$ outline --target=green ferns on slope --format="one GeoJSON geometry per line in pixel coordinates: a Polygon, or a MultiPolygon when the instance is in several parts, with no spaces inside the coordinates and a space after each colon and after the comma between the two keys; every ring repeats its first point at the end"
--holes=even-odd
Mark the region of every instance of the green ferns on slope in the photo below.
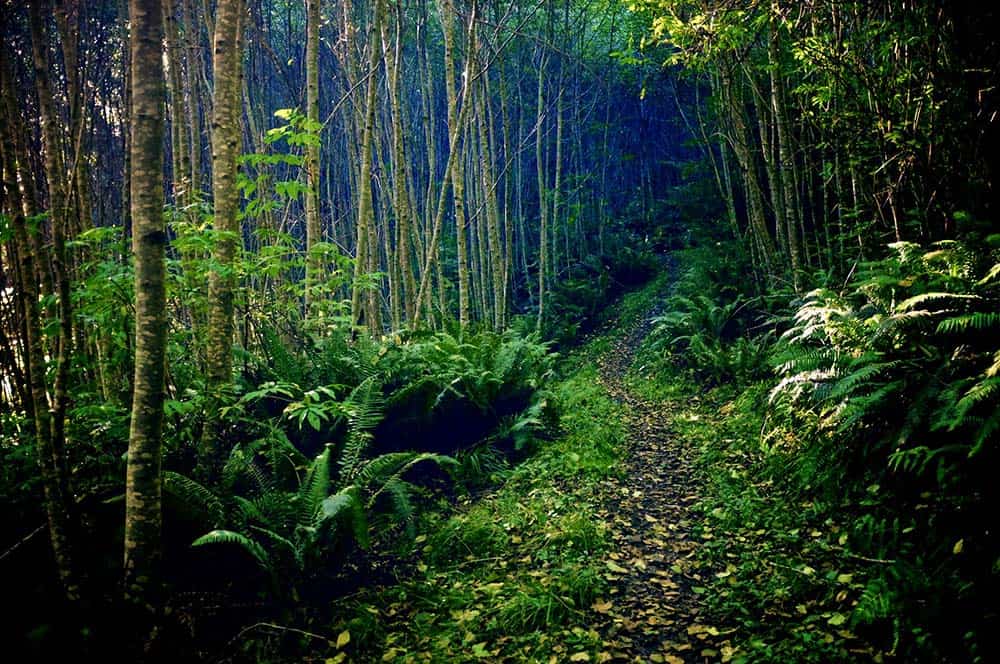
{"type": "Polygon", "coordinates": [[[1000,406],[1000,252],[973,249],[957,242],[940,242],[927,250],[913,243],[894,243],[890,257],[865,265],[844,293],[823,289],[808,294],[781,340],[776,357],[779,382],[770,393],[770,444],[792,446],[800,485],[841,503],[857,515],[850,545],[867,556],[892,563],[882,576],[874,578],[855,611],[856,622],[892,624],[896,639],[926,654],[976,656],[990,650],[991,625],[996,625],[995,597],[1000,576],[1000,549],[994,524],[998,498],[993,470],[998,462],[1000,406]],[[955,626],[955,615],[962,615],[969,622],[955,626]]]}

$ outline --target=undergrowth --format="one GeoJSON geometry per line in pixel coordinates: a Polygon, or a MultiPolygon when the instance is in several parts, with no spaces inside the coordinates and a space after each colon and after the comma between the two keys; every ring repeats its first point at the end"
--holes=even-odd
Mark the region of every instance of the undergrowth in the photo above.
{"type": "Polygon", "coordinates": [[[601,480],[620,470],[624,431],[618,407],[599,386],[594,368],[581,368],[555,388],[553,396],[562,415],[560,434],[515,468],[502,472],[502,486],[478,500],[466,496],[455,511],[447,509],[425,513],[418,530],[429,534],[415,540],[412,573],[397,584],[363,594],[352,601],[343,618],[330,632],[350,635],[352,645],[331,655],[335,659],[350,650],[351,655],[365,660],[378,656],[384,661],[545,661],[554,656],[559,662],[583,651],[592,655],[600,648],[599,635],[589,627],[588,607],[607,589],[601,555],[610,546],[605,522],[595,513],[598,503],[597,489],[601,480]]]}
{"type": "Polygon", "coordinates": [[[716,533],[701,549],[701,560],[721,570],[705,596],[719,621],[740,626],[736,640],[744,661],[989,661],[996,651],[998,547],[991,523],[997,500],[989,469],[995,465],[1000,391],[997,387],[997,261],[995,236],[978,248],[949,241],[927,248],[904,243],[891,246],[884,259],[864,264],[841,290],[819,289],[797,300],[779,294],[765,301],[720,281],[704,267],[719,262],[702,251],[681,252],[682,277],[640,352],[629,379],[631,388],[662,401],[680,435],[697,443],[707,481],[699,528],[716,533]]]}

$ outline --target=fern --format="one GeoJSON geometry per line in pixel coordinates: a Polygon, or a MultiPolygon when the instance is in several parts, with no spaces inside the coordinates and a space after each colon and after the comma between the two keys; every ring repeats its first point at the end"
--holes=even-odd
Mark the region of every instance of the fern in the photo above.
{"type": "Polygon", "coordinates": [[[348,414],[348,432],[339,461],[341,482],[350,482],[359,468],[362,456],[370,443],[373,430],[382,419],[382,409],[384,402],[380,385],[372,377],[363,381],[353,390],[345,403],[345,410],[348,414]]]}
{"type": "Polygon", "coordinates": [[[878,362],[866,363],[875,358],[867,354],[854,363],[858,368],[839,379],[833,387],[828,397],[829,399],[838,400],[849,396],[860,390],[867,388],[874,381],[900,364],[898,361],[878,362]]]}
{"type": "Polygon", "coordinates": [[[883,578],[879,577],[870,581],[862,592],[854,611],[854,619],[860,623],[869,624],[894,616],[893,605],[894,595],[883,578]]]}
{"type": "Polygon", "coordinates": [[[298,521],[299,525],[307,525],[313,522],[322,502],[329,493],[330,485],[330,450],[328,446],[313,462],[308,469],[306,477],[300,486],[297,496],[299,502],[298,521]]]}
{"type": "Polygon", "coordinates": [[[396,523],[410,524],[415,514],[415,507],[411,496],[413,488],[411,484],[400,479],[394,477],[387,482],[384,487],[391,499],[393,507],[393,511],[392,515],[396,523]]]}
{"type": "Polygon", "coordinates": [[[357,479],[360,484],[367,486],[375,483],[387,481],[391,476],[400,477],[421,462],[429,461],[441,466],[457,464],[452,457],[430,453],[400,452],[382,455],[370,461],[359,471],[357,479]]]}
{"type": "Polygon", "coordinates": [[[906,312],[915,310],[919,306],[925,307],[929,304],[938,304],[938,310],[950,308],[946,305],[950,305],[953,308],[960,307],[967,303],[976,302],[982,302],[983,298],[975,294],[961,293],[935,292],[923,293],[910,297],[903,301],[896,307],[898,311],[906,312]]]}
{"type": "Polygon", "coordinates": [[[341,523],[346,521],[350,525],[354,538],[362,548],[367,548],[370,543],[367,515],[359,497],[360,490],[357,486],[352,485],[343,488],[335,494],[330,496],[324,500],[321,506],[321,517],[324,522],[331,521],[341,523]]]}
{"type": "Polygon", "coordinates": [[[272,569],[270,556],[261,545],[245,535],[229,530],[216,529],[198,538],[193,542],[191,546],[202,546],[212,544],[231,544],[239,546],[253,557],[261,567],[267,570],[272,569]]]}
{"type": "MultiPolygon", "coordinates": [[[[304,568],[304,558],[302,548],[298,546],[290,540],[270,529],[257,526],[250,526],[250,529],[262,536],[274,545],[276,545],[292,558],[296,566],[300,570],[304,568]]],[[[272,556],[268,556],[269,561],[272,556]]]]}
{"type": "Polygon", "coordinates": [[[936,331],[939,334],[966,334],[972,330],[983,331],[1000,326],[1000,313],[996,312],[976,312],[978,313],[967,314],[942,320],[938,325],[936,331]]]}
{"type": "Polygon", "coordinates": [[[199,483],[181,474],[171,471],[163,471],[163,487],[165,491],[186,503],[193,506],[203,514],[210,526],[215,527],[223,523],[225,519],[225,513],[223,503],[215,494],[199,483]]]}

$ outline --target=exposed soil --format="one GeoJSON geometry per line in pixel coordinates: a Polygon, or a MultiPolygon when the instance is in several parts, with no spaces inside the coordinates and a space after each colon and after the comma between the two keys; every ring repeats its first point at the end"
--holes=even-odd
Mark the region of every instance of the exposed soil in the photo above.
{"type": "Polygon", "coordinates": [[[594,609],[606,619],[598,626],[616,661],[680,663],[724,660],[729,649],[725,630],[704,623],[702,595],[698,594],[711,572],[697,567],[693,560],[700,541],[691,530],[700,517],[692,508],[699,498],[699,481],[693,463],[696,453],[671,431],[671,417],[659,403],[643,400],[630,391],[624,381],[638,347],[651,328],[648,316],[637,322],[631,331],[617,340],[599,362],[602,383],[613,397],[624,405],[630,437],[625,476],[608,481],[605,513],[616,545],[607,562],[612,589],[604,602],[595,603],[594,609]]]}

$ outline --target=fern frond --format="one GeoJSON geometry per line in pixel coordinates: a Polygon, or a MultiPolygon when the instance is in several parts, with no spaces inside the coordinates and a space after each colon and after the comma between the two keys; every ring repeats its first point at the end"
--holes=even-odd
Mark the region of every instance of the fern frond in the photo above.
{"type": "Polygon", "coordinates": [[[966,393],[958,403],[958,408],[960,412],[966,412],[973,407],[984,401],[997,398],[1000,394],[1000,376],[991,376],[977,383],[971,388],[966,393]]]}
{"type": "Polygon", "coordinates": [[[983,331],[991,328],[1000,327],[1000,313],[996,312],[977,312],[960,316],[947,318],[939,323],[936,330],[938,334],[948,334],[965,333],[971,330],[983,331]]]}
{"type": "Polygon", "coordinates": [[[901,302],[896,306],[896,310],[900,312],[912,311],[919,306],[926,306],[932,304],[936,304],[938,309],[948,308],[944,305],[950,303],[954,305],[960,302],[982,302],[983,298],[977,295],[964,293],[930,292],[916,295],[909,298],[901,302]]]}
{"type": "Polygon", "coordinates": [[[271,570],[271,563],[269,555],[261,545],[245,535],[234,531],[217,529],[210,532],[198,538],[193,542],[191,546],[202,546],[212,544],[231,544],[239,546],[252,556],[263,569],[271,570]]]}
{"type": "Polygon", "coordinates": [[[171,495],[194,507],[206,517],[210,526],[216,527],[225,521],[225,512],[222,501],[208,489],[196,481],[181,474],[171,471],[163,471],[163,489],[171,495]]]}
{"type": "Polygon", "coordinates": [[[412,498],[413,486],[409,483],[397,478],[393,478],[384,486],[389,495],[393,506],[393,511],[392,516],[396,523],[410,523],[416,511],[412,498]]]}
{"type": "Polygon", "coordinates": [[[284,549],[295,562],[298,569],[303,569],[304,565],[302,549],[290,540],[270,529],[257,526],[249,526],[253,531],[258,533],[271,542],[284,549]]]}
{"type": "Polygon", "coordinates": [[[976,282],[978,286],[985,286],[990,284],[1000,278],[1000,263],[994,264],[983,278],[976,282]]]}
{"type": "Polygon", "coordinates": [[[261,510],[257,502],[251,500],[239,495],[234,495],[233,500],[236,504],[242,518],[242,522],[249,524],[254,522],[261,523],[267,522],[264,514],[261,510]]]}
{"type": "Polygon", "coordinates": [[[839,379],[834,386],[829,396],[830,399],[841,399],[865,387],[874,380],[899,364],[896,360],[869,364],[862,364],[855,370],[839,379]]]}
{"type": "MultiPolygon", "coordinates": [[[[357,479],[362,486],[370,485],[379,481],[384,481],[391,476],[398,477],[403,475],[418,464],[427,461],[432,462],[440,466],[451,465],[457,465],[456,460],[449,456],[431,453],[399,452],[379,456],[365,464],[358,474],[357,479]]],[[[382,491],[379,489],[376,494],[382,491]]]]}
{"type": "Polygon", "coordinates": [[[297,495],[299,503],[297,520],[300,525],[311,524],[322,502],[329,493],[331,479],[330,474],[330,448],[326,447],[322,453],[317,456],[309,467],[305,478],[300,487],[297,495]]]}
{"type": "Polygon", "coordinates": [[[992,361],[992,365],[986,369],[985,374],[988,377],[994,377],[1000,374],[1000,351],[997,351],[993,356],[992,361]]]}
{"type": "Polygon", "coordinates": [[[317,527],[324,522],[331,520],[347,521],[351,527],[352,533],[359,546],[366,549],[370,542],[367,517],[359,495],[359,489],[355,484],[342,489],[337,493],[324,500],[321,506],[321,521],[317,523],[317,527]]]}
{"type": "Polygon", "coordinates": [[[862,623],[872,623],[892,616],[894,612],[892,606],[893,594],[885,580],[877,578],[869,582],[863,591],[854,612],[854,619],[862,623]]]}
{"type": "Polygon", "coordinates": [[[382,419],[382,411],[384,403],[381,386],[374,378],[367,378],[353,390],[346,403],[348,415],[348,433],[338,462],[340,466],[340,478],[342,483],[352,480],[360,467],[362,457],[372,438],[372,431],[382,419]]]}
{"type": "Polygon", "coordinates": [[[983,422],[976,434],[973,447],[968,454],[969,458],[973,458],[979,455],[986,444],[997,431],[1000,430],[1000,410],[994,410],[991,416],[983,422]]]}

